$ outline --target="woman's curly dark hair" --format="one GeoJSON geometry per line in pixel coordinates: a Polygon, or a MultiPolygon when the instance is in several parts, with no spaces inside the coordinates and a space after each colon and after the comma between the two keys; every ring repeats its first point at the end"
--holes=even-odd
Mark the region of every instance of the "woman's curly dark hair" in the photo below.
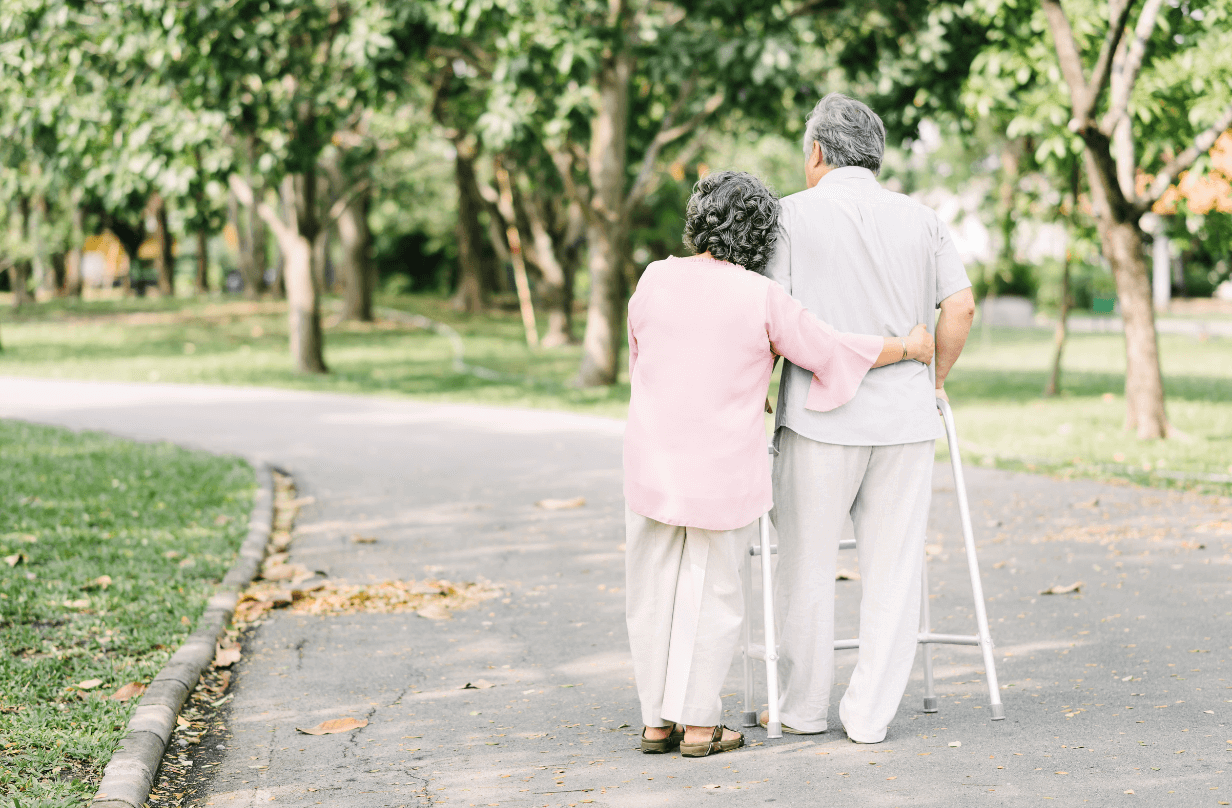
{"type": "Polygon", "coordinates": [[[745,172],[725,171],[710,174],[697,182],[687,205],[684,243],[698,253],[709,251],[714,258],[730,262],[759,273],[763,271],[773,250],[779,213],[779,203],[774,193],[757,178],[745,172]]]}

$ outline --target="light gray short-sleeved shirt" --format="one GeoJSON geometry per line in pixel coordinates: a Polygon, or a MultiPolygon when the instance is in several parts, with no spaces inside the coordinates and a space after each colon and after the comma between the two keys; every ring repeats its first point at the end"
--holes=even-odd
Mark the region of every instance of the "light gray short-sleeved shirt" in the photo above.
{"type": "MultiPolygon", "coordinates": [[[[828,172],[814,188],[783,198],[776,247],[766,272],[816,316],[841,331],[896,337],[905,337],[916,323],[935,324],[935,309],[941,301],[971,285],[946,227],[931,209],[906,196],[883,189],[869,169],[845,166],[828,172]]],[[[853,400],[829,413],[805,410],[812,372],[785,362],[777,407],[776,428],[784,426],[809,439],[832,444],[872,446],[902,444],[936,439],[944,433],[936,410],[931,368],[911,360],[870,370],[853,400]]]]}

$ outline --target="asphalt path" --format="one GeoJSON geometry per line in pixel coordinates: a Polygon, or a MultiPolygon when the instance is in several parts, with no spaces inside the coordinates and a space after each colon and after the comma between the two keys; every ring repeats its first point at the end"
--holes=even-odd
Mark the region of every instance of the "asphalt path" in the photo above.
{"type": "MultiPolygon", "coordinates": [[[[567,414],[247,388],[91,383],[0,377],[0,416],[263,459],[293,474],[300,495],[314,498],[297,520],[290,560],[352,583],[397,579],[492,580],[503,596],[445,620],[367,613],[319,617],[276,612],[248,637],[233,686],[226,726],[187,806],[691,806],[711,803],[858,806],[1131,805],[1215,806],[1232,802],[1232,515],[1232,502],[1201,496],[968,467],[967,476],[1007,721],[991,722],[977,648],[935,648],[940,712],[924,715],[919,664],[884,743],[857,746],[838,728],[822,735],[769,741],[761,729],[748,730],[749,748],[700,760],[636,752],[639,723],[624,623],[620,422],[567,414]],[[294,729],[345,716],[368,719],[367,727],[344,735],[304,736],[294,729]],[[554,512],[533,506],[538,499],[585,497],[585,507],[554,512]],[[1042,589],[1077,582],[1076,593],[1041,596],[1042,589]],[[482,677],[495,688],[458,689],[482,677]],[[355,533],[376,538],[375,544],[354,544],[355,533]]],[[[937,465],[929,543],[934,631],[973,634],[975,624],[949,467],[937,465]]],[[[838,583],[839,633],[857,634],[859,582],[838,583]]],[[[736,658],[724,691],[728,726],[739,725],[740,658],[736,658]]],[[[854,663],[854,652],[839,652],[834,706],[854,663]]],[[[854,553],[846,553],[839,566],[855,570],[854,553]]]]}

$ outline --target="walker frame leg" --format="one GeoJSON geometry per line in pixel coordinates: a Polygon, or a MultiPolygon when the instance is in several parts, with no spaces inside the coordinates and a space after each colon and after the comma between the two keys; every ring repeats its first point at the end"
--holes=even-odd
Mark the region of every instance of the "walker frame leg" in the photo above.
{"type": "MultiPolygon", "coordinates": [[[[933,644],[929,643],[922,643],[922,651],[925,691],[923,699],[923,713],[936,713],[938,709],[938,700],[935,693],[932,656],[933,644]]],[[[921,576],[921,635],[927,635],[931,633],[931,625],[927,563],[927,555],[922,559],[921,576]]]]}
{"type": "Polygon", "coordinates": [[[1004,706],[1001,702],[993,652],[993,645],[989,629],[984,596],[978,568],[975,545],[956,429],[951,410],[947,402],[938,398],[937,405],[944,419],[956,492],[958,500],[969,574],[972,586],[979,642],[982,653],[992,715],[991,720],[1001,720],[1005,719],[1004,706]]]}
{"type": "Polygon", "coordinates": [[[744,605],[743,646],[744,705],[741,723],[743,727],[755,727],[758,722],[758,715],[754,699],[753,660],[750,654],[752,642],[751,629],[752,605],[752,557],[748,549],[744,547],[744,573],[742,583],[744,605]]]}
{"type": "Polygon", "coordinates": [[[759,520],[763,601],[763,609],[768,708],[767,739],[777,739],[783,736],[779,711],[779,701],[777,668],[778,650],[774,613],[770,535],[769,531],[770,525],[769,515],[765,514],[759,520]]]}

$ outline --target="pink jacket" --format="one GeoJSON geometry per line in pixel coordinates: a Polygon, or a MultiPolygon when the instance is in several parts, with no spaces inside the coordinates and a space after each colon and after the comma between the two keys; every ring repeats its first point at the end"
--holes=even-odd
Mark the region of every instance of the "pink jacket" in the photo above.
{"type": "Polygon", "coordinates": [[[664,523],[715,530],[737,529],[749,524],[773,506],[763,410],[775,352],[814,372],[806,408],[821,411],[833,410],[850,400],[883,348],[883,337],[840,333],[815,318],[777,283],[733,264],[702,257],[671,258],[648,265],[628,306],[631,396],[624,442],[625,498],[633,512],[664,523]]]}

